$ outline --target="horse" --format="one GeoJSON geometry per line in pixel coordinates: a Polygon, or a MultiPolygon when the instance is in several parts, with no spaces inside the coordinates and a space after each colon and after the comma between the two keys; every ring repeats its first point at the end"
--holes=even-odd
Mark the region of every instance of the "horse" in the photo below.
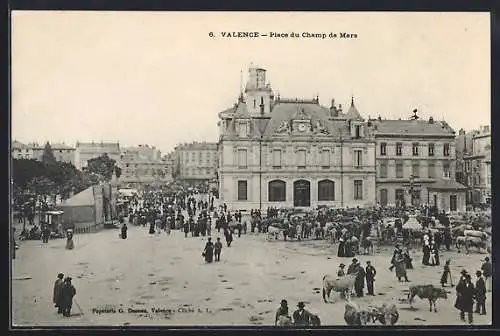
{"type": "Polygon", "coordinates": [[[336,292],[340,292],[342,296],[348,300],[355,283],[357,275],[357,273],[353,273],[342,277],[336,277],[329,275],[324,275],[323,280],[323,288],[322,293],[324,302],[327,303],[327,296],[329,299],[332,290],[336,292]]]}

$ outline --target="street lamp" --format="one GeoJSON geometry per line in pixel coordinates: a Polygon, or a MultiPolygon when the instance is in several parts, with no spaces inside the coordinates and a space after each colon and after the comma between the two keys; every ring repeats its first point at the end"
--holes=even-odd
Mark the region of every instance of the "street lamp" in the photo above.
{"type": "Polygon", "coordinates": [[[264,133],[270,120],[270,116],[265,116],[263,112],[263,105],[261,105],[261,111],[260,116],[254,118],[256,122],[260,137],[259,138],[259,209],[261,213],[262,211],[262,145],[264,133]]]}

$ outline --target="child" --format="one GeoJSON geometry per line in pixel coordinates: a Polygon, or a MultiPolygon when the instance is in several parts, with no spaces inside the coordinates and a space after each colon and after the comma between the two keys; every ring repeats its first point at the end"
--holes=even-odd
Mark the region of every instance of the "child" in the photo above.
{"type": "Polygon", "coordinates": [[[448,281],[448,277],[450,280],[451,286],[453,286],[453,284],[451,280],[450,260],[447,260],[444,267],[443,272],[441,279],[441,284],[444,288],[448,281]]]}

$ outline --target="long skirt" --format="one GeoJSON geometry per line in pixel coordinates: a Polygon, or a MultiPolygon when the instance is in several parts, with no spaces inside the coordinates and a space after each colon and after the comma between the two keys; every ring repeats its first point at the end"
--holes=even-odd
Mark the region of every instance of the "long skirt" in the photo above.
{"type": "Polygon", "coordinates": [[[71,239],[67,239],[66,245],[66,249],[71,250],[74,248],[74,243],[72,237],[71,239]]]}
{"type": "Polygon", "coordinates": [[[406,278],[407,274],[406,269],[406,264],[403,260],[402,262],[399,262],[395,263],[395,268],[396,276],[398,279],[401,278],[406,278]]]}
{"type": "Polygon", "coordinates": [[[205,261],[209,263],[211,263],[213,260],[213,251],[215,250],[211,249],[207,249],[205,252],[205,261]]]}

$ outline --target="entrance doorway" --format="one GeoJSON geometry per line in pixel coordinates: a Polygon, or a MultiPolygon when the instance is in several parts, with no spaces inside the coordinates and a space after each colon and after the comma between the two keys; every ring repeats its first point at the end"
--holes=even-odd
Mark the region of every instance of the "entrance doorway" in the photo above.
{"type": "Polygon", "coordinates": [[[294,206],[297,207],[309,207],[310,205],[310,182],[306,180],[299,180],[294,182],[293,187],[294,185],[294,206]]]}
{"type": "Polygon", "coordinates": [[[457,196],[455,195],[450,195],[450,211],[457,211],[457,196]]]}

